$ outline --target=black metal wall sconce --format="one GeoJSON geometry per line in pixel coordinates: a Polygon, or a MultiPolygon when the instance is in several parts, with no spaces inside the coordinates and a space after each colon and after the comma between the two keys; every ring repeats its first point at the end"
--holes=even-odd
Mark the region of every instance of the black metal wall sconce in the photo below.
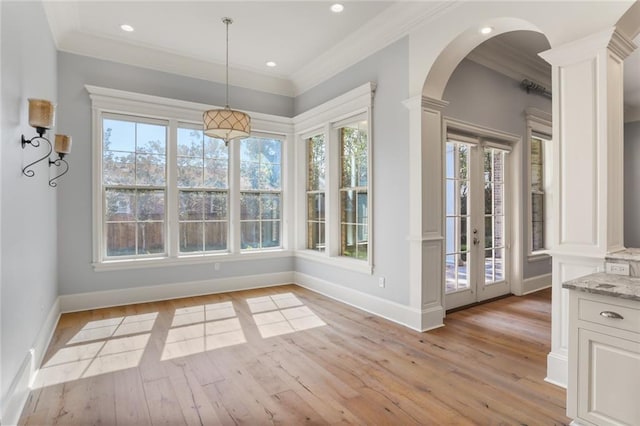
{"type": "Polygon", "coordinates": [[[54,126],[55,118],[55,107],[49,100],[35,99],[29,99],[29,124],[36,129],[37,136],[27,139],[22,134],[21,143],[23,150],[27,144],[36,148],[40,147],[42,141],[47,143],[48,149],[45,155],[30,163],[25,166],[22,171],[25,176],[30,177],[35,177],[35,172],[31,167],[47,158],[49,166],[64,167],[64,171],[49,180],[49,184],[52,188],[57,186],[56,180],[65,174],[69,171],[69,164],[64,159],[65,155],[69,154],[71,149],[72,140],[70,136],[59,134],[55,134],[55,147],[45,135],[46,131],[54,126]],[[53,160],[50,157],[55,148],[58,158],[53,160]]]}

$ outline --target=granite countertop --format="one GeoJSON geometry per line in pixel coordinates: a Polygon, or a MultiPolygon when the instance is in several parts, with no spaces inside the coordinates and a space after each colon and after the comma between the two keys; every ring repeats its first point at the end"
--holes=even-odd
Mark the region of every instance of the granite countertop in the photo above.
{"type": "Polygon", "coordinates": [[[599,272],[568,281],[562,284],[563,288],[603,295],[632,300],[640,301],[640,278],[610,274],[599,272]]]}
{"type": "Polygon", "coordinates": [[[640,261],[640,248],[627,248],[617,252],[610,253],[606,256],[606,260],[611,260],[634,261],[640,261]]]}

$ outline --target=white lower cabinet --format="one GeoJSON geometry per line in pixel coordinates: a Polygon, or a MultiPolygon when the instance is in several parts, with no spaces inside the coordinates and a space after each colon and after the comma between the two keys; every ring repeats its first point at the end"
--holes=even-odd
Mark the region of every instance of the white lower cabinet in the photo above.
{"type": "Polygon", "coordinates": [[[570,291],[569,322],[569,380],[567,392],[567,415],[575,419],[573,424],[584,425],[621,425],[640,426],[640,302],[607,296],[603,296],[576,291],[570,291]]]}

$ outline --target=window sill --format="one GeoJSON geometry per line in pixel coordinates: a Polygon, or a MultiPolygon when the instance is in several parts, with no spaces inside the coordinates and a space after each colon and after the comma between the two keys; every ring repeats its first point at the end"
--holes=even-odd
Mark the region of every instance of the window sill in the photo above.
{"type": "Polygon", "coordinates": [[[275,249],[252,252],[208,254],[198,255],[189,255],[178,257],[164,257],[137,259],[110,260],[91,264],[95,272],[126,270],[133,269],[156,268],[179,266],[212,264],[226,262],[234,262],[248,260],[267,259],[289,257],[294,255],[292,251],[281,249],[275,249]]]}
{"type": "Polygon", "coordinates": [[[344,257],[333,256],[329,256],[325,253],[321,253],[313,250],[308,250],[303,250],[295,251],[295,256],[300,258],[317,262],[344,269],[365,274],[372,275],[373,273],[373,267],[368,262],[344,257]]]}

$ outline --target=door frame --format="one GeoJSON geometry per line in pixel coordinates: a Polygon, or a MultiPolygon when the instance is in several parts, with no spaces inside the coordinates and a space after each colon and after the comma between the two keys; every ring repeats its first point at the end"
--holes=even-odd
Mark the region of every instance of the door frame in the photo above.
{"type": "MultiPolygon", "coordinates": [[[[507,172],[505,178],[505,193],[508,198],[505,214],[509,219],[506,229],[508,241],[506,248],[505,262],[509,265],[506,272],[509,283],[509,291],[513,294],[520,295],[522,287],[522,266],[523,260],[522,247],[523,223],[524,208],[522,171],[523,167],[522,146],[522,136],[490,128],[450,117],[442,117],[442,164],[446,164],[446,148],[448,131],[470,134],[482,139],[493,140],[510,147],[511,152],[506,161],[507,172]]],[[[446,262],[446,244],[442,244],[442,261],[441,286],[443,297],[443,305],[446,311],[446,273],[444,262],[446,262]]],[[[442,171],[442,230],[446,229],[446,185],[445,170],[443,166],[442,171]]]]}

